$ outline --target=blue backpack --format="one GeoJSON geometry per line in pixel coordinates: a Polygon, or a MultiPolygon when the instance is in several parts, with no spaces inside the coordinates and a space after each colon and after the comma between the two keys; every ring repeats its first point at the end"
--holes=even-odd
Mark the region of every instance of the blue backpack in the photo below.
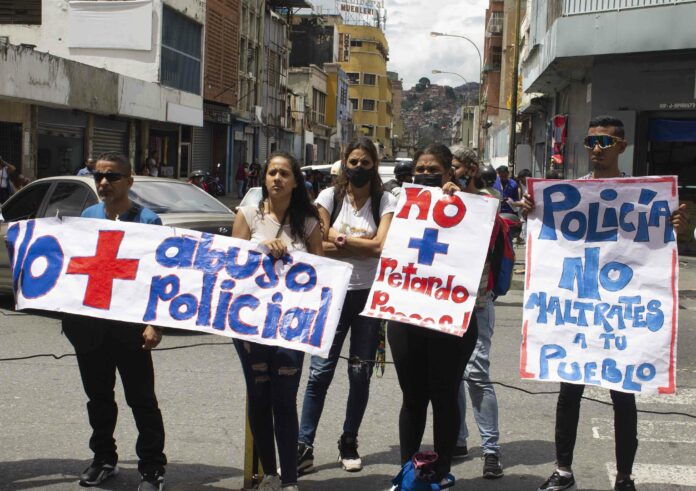
{"type": "Polygon", "coordinates": [[[397,475],[392,481],[393,486],[390,491],[439,491],[454,486],[456,479],[449,473],[447,477],[447,484],[441,484],[432,482],[434,474],[432,467],[438,457],[436,452],[423,452],[417,454],[409,461],[405,464],[397,475]]]}

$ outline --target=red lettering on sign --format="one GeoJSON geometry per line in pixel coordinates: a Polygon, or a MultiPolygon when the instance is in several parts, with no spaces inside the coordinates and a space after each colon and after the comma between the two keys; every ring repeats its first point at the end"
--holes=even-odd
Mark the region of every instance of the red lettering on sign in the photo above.
{"type": "Polygon", "coordinates": [[[431,192],[422,188],[406,188],[406,201],[396,218],[401,218],[408,219],[411,209],[414,205],[418,207],[418,214],[415,220],[425,220],[427,219],[431,201],[431,192]]]}

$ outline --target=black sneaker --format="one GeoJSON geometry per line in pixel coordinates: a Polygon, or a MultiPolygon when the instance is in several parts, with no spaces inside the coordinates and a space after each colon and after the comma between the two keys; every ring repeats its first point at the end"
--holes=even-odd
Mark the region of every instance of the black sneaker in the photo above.
{"type": "Polygon", "coordinates": [[[118,465],[105,464],[107,463],[92,462],[88,468],[81,474],[79,482],[80,486],[87,487],[96,486],[100,484],[110,477],[118,474],[119,470],[118,465]]]}
{"type": "Polygon", "coordinates": [[[339,455],[338,459],[342,464],[343,469],[349,472],[359,472],[362,468],[362,462],[357,450],[358,446],[356,437],[344,433],[341,437],[338,442],[339,455]]]}
{"type": "Polygon", "coordinates": [[[635,485],[633,480],[629,479],[623,479],[625,480],[615,482],[614,491],[636,491],[635,485]]]}
{"type": "Polygon", "coordinates": [[[298,472],[298,477],[308,473],[314,471],[313,462],[314,462],[313,453],[313,448],[306,445],[302,443],[298,443],[298,456],[297,460],[298,472]]]}
{"type": "Polygon", "coordinates": [[[575,484],[574,476],[566,477],[560,475],[558,471],[554,471],[552,475],[539,487],[537,491],[559,491],[568,489],[574,486],[575,484]]]}
{"type": "Polygon", "coordinates": [[[489,479],[495,479],[500,478],[504,476],[503,468],[500,462],[499,456],[493,453],[487,453],[482,457],[484,461],[483,470],[483,477],[489,479]]]}
{"type": "Polygon", "coordinates": [[[163,491],[164,489],[165,480],[163,474],[157,470],[156,472],[143,474],[142,479],[138,487],[138,491],[163,491]]]}
{"type": "Polygon", "coordinates": [[[469,455],[468,449],[466,445],[461,446],[457,445],[454,450],[452,456],[453,459],[464,459],[468,457],[469,455]]]}

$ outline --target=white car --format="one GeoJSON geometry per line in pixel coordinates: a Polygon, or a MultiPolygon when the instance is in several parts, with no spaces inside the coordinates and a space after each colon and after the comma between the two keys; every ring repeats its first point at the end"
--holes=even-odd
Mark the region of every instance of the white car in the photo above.
{"type": "MultiPolygon", "coordinates": [[[[235,215],[231,210],[201,189],[188,183],[170,179],[139,176],[134,176],[134,183],[130,190],[129,195],[132,201],[153,211],[159,215],[164,225],[223,235],[230,235],[235,215]]],[[[37,180],[29,184],[10,197],[1,207],[0,238],[5,241],[9,223],[20,220],[58,216],[63,217],[80,216],[84,209],[99,202],[95,181],[91,176],[56,176],[37,180]]],[[[0,248],[0,293],[12,293],[12,284],[8,252],[4,244],[0,248]]]]}

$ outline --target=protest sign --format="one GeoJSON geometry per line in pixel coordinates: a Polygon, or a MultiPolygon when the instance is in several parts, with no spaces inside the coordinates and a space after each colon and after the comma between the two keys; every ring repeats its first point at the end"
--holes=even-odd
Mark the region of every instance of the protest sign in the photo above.
{"type": "Polygon", "coordinates": [[[383,250],[378,269],[363,315],[407,323],[463,337],[468,327],[489,246],[498,203],[495,198],[466,193],[444,194],[440,188],[405,185],[402,190],[383,250]]]}
{"type": "Polygon", "coordinates": [[[7,240],[11,260],[17,307],[57,311],[108,319],[199,331],[243,339],[263,344],[281,346],[327,357],[332,343],[352,268],[345,263],[300,252],[293,252],[278,260],[260,251],[258,245],[248,241],[169,227],[82,218],[46,218],[15,223],[9,226],[7,240]]]}
{"type": "Polygon", "coordinates": [[[535,209],[527,219],[527,253],[520,374],[522,378],[595,385],[624,392],[673,394],[676,386],[675,375],[676,366],[678,258],[675,236],[669,215],[678,207],[676,176],[651,178],[601,179],[570,181],[530,180],[529,188],[535,203],[535,209]]]}

